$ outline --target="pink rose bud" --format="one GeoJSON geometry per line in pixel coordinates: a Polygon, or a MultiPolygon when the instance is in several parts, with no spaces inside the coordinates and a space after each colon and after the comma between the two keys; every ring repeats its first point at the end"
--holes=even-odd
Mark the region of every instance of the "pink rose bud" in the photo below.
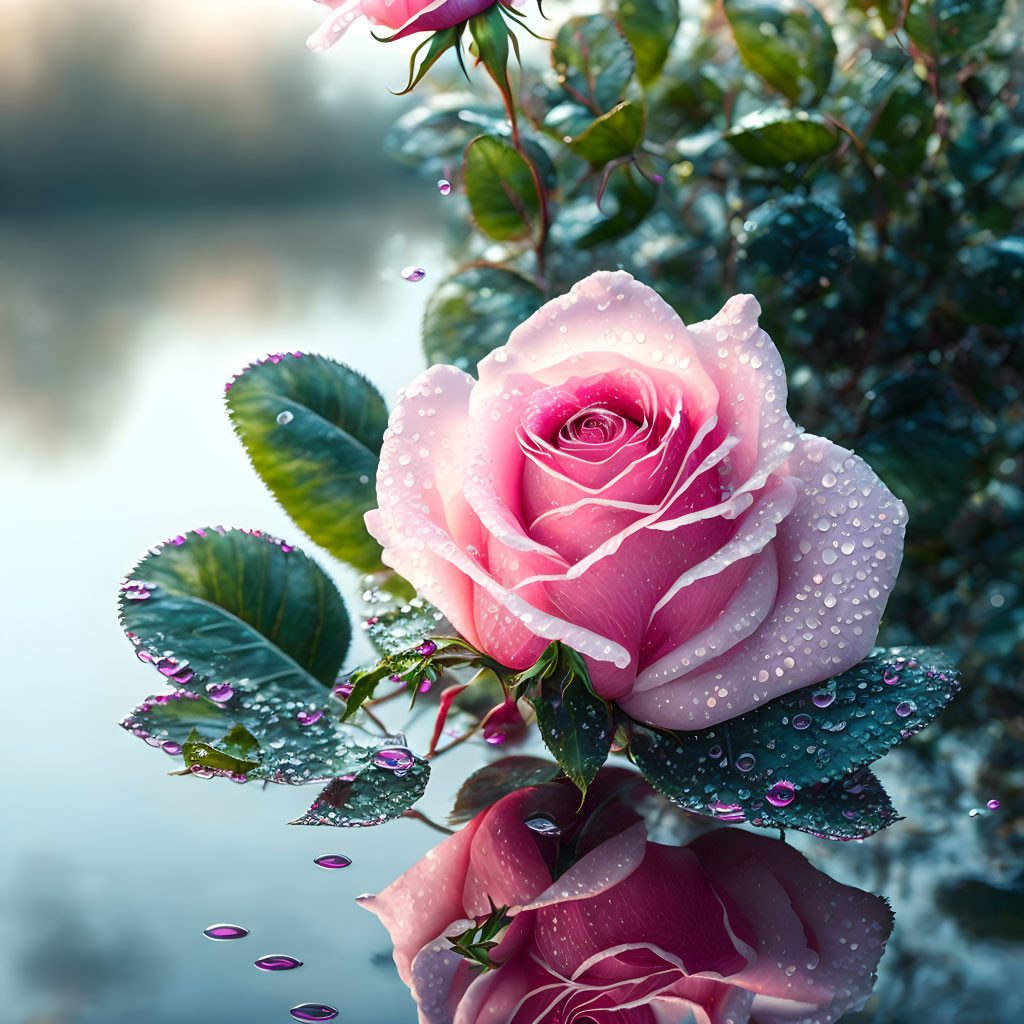
{"type": "Polygon", "coordinates": [[[687,326],[655,292],[622,272],[597,272],[541,308],[479,364],[479,380],[451,366],[435,365],[414,381],[393,411],[381,454],[376,509],[366,515],[367,526],[384,548],[383,559],[440,609],[470,643],[513,670],[531,666],[551,640],[560,640],[584,655],[596,692],[640,721],[673,729],[701,729],[732,718],[791,689],[818,684],[867,657],[901,560],[906,510],[861,458],[823,438],[801,433],[786,411],[786,375],[778,350],[757,323],[759,305],[752,296],[734,296],[712,319],[687,326]]]}
{"type": "Polygon", "coordinates": [[[683,1020],[749,1022],[786,1021],[795,1024],[830,1024],[867,1001],[893,918],[883,899],[830,879],[782,841],[728,827],[710,831],[683,848],[648,842],[645,824],[633,808],[637,775],[618,768],[600,772],[580,809],[578,790],[565,780],[511,793],[477,816],[378,895],[359,899],[389,930],[399,972],[417,1003],[421,1020],[439,1024],[531,1024],[590,1019],[631,1024],[683,1020]],[[494,969],[482,972],[452,949],[449,939],[491,918],[496,906],[511,919],[487,952],[494,969]],[[568,864],[556,850],[572,851],[568,864]]]}
{"type": "Polygon", "coordinates": [[[493,708],[483,720],[483,735],[486,742],[496,745],[502,743],[507,739],[524,730],[525,723],[513,696],[509,694],[503,703],[493,708]]]}

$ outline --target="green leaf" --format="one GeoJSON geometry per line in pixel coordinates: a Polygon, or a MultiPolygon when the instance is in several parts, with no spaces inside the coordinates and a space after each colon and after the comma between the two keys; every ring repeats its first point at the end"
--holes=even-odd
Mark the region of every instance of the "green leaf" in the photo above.
{"type": "Polygon", "coordinates": [[[658,186],[649,180],[632,165],[625,165],[614,170],[610,177],[599,208],[595,208],[596,216],[580,218],[580,223],[571,233],[575,246],[582,249],[605,243],[626,236],[636,229],[653,208],[657,199],[658,186]]]}
{"type": "Polygon", "coordinates": [[[155,747],[163,747],[164,752],[172,756],[180,756],[191,733],[200,729],[208,736],[222,735],[232,727],[234,717],[224,707],[196,694],[183,690],[174,693],[152,696],[137,706],[120,722],[121,726],[155,747]]]}
{"type": "Polygon", "coordinates": [[[821,199],[788,195],[763,204],[748,214],[744,227],[746,238],[743,256],[793,285],[798,293],[808,293],[818,290],[821,277],[831,279],[843,271],[854,256],[854,240],[852,231],[842,211],[821,199]]]}
{"type": "Polygon", "coordinates": [[[597,115],[609,111],[622,99],[635,68],[633,51],[617,25],[612,21],[599,15],[571,17],[559,30],[552,47],[552,64],[560,84],[568,96],[597,115]]]}
{"type": "Polygon", "coordinates": [[[816,159],[834,149],[838,141],[837,135],[821,116],[803,111],[792,111],[778,108],[753,111],[724,133],[724,139],[746,159],[761,166],[780,166],[790,163],[801,163],[816,159]]]}
{"type": "Polygon", "coordinates": [[[444,281],[430,297],[425,311],[422,330],[423,346],[429,363],[450,363],[468,372],[475,372],[476,364],[492,350],[506,343],[512,330],[539,308],[544,296],[535,285],[514,272],[491,266],[474,266],[461,271],[444,281]]]}
{"type": "Polygon", "coordinates": [[[331,781],[322,791],[305,814],[289,824],[351,827],[362,827],[379,824],[401,815],[423,795],[430,773],[429,763],[406,748],[396,745],[367,750],[361,763],[352,771],[331,781]],[[383,760],[401,767],[387,767],[383,760]]]}
{"type": "Polygon", "coordinates": [[[759,811],[760,816],[751,820],[754,825],[809,832],[817,837],[843,841],[866,838],[901,820],[882,784],[869,769],[861,769],[845,777],[826,783],[819,783],[800,793],[799,799],[784,807],[770,807],[770,814],[759,811]]]}
{"type": "Polygon", "coordinates": [[[583,663],[567,656],[565,646],[558,644],[559,656],[553,671],[541,678],[539,694],[532,699],[543,740],[567,775],[584,793],[607,758],[614,730],[609,705],[591,692],[590,682],[583,663]]]}
{"type": "Polygon", "coordinates": [[[431,102],[414,108],[402,117],[389,129],[383,143],[385,152],[398,163],[415,168],[432,177],[446,172],[460,158],[470,141],[482,131],[492,134],[499,134],[508,127],[504,110],[500,107],[467,102],[466,95],[443,95],[431,98],[431,102]]]}
{"type": "Polygon", "coordinates": [[[119,604],[122,624],[152,656],[170,662],[175,671],[168,681],[185,685],[181,673],[190,673],[190,689],[204,682],[229,685],[235,693],[255,693],[266,701],[325,701],[349,647],[350,627],[344,603],[330,578],[305,554],[268,536],[212,527],[174,538],[142,560],[122,587],[119,604]]]}
{"type": "Polygon", "coordinates": [[[615,159],[632,154],[636,150],[643,138],[644,126],[644,112],[641,105],[629,101],[625,101],[595,120],[583,133],[572,140],[568,145],[571,151],[589,161],[593,166],[600,167],[615,159]]]}
{"type": "Polygon", "coordinates": [[[889,805],[873,788],[869,792],[870,813],[849,815],[855,794],[847,787],[828,788],[856,773],[926,725],[959,690],[959,674],[945,655],[924,649],[897,648],[886,651],[879,649],[861,663],[824,684],[791,692],[757,709],[709,729],[674,734],[633,723],[629,754],[651,784],[663,795],[685,807],[724,818],[823,833],[843,832],[845,838],[857,837],[878,820],[889,805]],[[822,809],[830,799],[836,807],[822,809]],[[829,830],[819,826],[827,818],[829,830]]]}
{"type": "Polygon", "coordinates": [[[873,130],[866,143],[867,152],[877,161],[896,175],[907,177],[916,175],[924,162],[934,119],[934,105],[920,91],[899,87],[891,93],[875,120],[873,130]]]}
{"type": "Polygon", "coordinates": [[[995,29],[1003,13],[1005,0],[911,0],[904,27],[914,43],[922,49],[938,56],[957,55],[985,42],[995,29]]]}
{"type": "Polygon", "coordinates": [[[617,7],[617,21],[634,54],[638,79],[645,87],[658,77],[667,59],[671,45],[680,26],[679,0],[619,0],[617,7]]]}
{"type": "Polygon", "coordinates": [[[197,765],[236,775],[244,775],[259,767],[261,762],[259,742],[240,724],[235,724],[230,731],[220,740],[214,743],[203,740],[197,730],[193,729],[183,746],[183,757],[187,766],[197,765]]]}
{"type": "Polygon", "coordinates": [[[460,824],[468,821],[504,797],[516,791],[549,782],[561,775],[561,768],[557,764],[538,757],[516,755],[500,759],[473,772],[460,787],[448,820],[453,824],[460,824]]]}
{"type": "Polygon", "coordinates": [[[379,393],[364,377],[344,365],[319,356],[286,354],[248,367],[229,387],[226,399],[231,420],[257,472],[299,527],[333,555],[367,573],[381,569],[380,548],[365,530],[363,514],[376,506],[375,478],[382,437],[387,424],[387,409],[379,393]]]}
{"type": "Polygon", "coordinates": [[[473,216],[481,230],[493,239],[500,241],[524,238],[531,234],[540,216],[542,202],[531,166],[521,154],[498,138],[484,135],[473,140],[467,149],[464,162],[464,179],[467,196],[473,216]]]}
{"type": "Polygon", "coordinates": [[[828,24],[810,0],[725,0],[724,9],[731,26],[743,62],[793,103],[812,106],[825,94],[831,81],[837,50],[828,24]]]}
{"type": "Polygon", "coordinates": [[[387,664],[381,663],[370,669],[356,671],[349,677],[349,683],[352,688],[346,699],[346,708],[341,720],[346,721],[352,718],[360,709],[364,702],[372,698],[378,685],[390,674],[391,670],[387,664]]]}
{"type": "Polygon", "coordinates": [[[962,305],[964,317],[971,323],[981,323],[1007,328],[1019,321],[1021,298],[1024,293],[1024,236],[1009,236],[993,242],[962,250],[957,257],[961,272],[954,278],[953,293],[962,305]]]}

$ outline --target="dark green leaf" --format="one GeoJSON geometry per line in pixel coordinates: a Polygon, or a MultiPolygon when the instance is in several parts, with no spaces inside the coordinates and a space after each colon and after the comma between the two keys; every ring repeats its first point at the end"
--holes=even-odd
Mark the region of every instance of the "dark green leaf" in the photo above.
{"type": "Polygon", "coordinates": [[[395,95],[404,95],[411,92],[433,66],[448,49],[460,46],[461,26],[454,26],[434,33],[414,50],[410,60],[409,79],[404,89],[395,95]],[[416,58],[425,47],[429,47],[418,68],[415,67],[416,58]]]}
{"type": "Polygon", "coordinates": [[[644,112],[640,104],[625,101],[597,119],[580,135],[573,139],[569,146],[571,151],[587,160],[597,168],[615,159],[632,154],[642,141],[644,128],[644,112]]]}
{"type": "Polygon", "coordinates": [[[1004,0],[911,0],[904,28],[917,46],[930,53],[940,56],[948,56],[960,54],[984,42],[994,31],[1003,13],[1004,0]]]}
{"type": "Polygon", "coordinates": [[[825,94],[831,81],[837,50],[828,24],[810,0],[725,0],[724,9],[732,28],[741,57],[747,66],[794,103],[813,105],[825,94]]]}
{"type": "Polygon", "coordinates": [[[569,96],[596,115],[609,111],[622,99],[635,67],[632,49],[614,22],[599,15],[573,17],[563,24],[556,37],[552,49],[552,64],[562,87],[569,96]]]}
{"type": "Polygon", "coordinates": [[[619,0],[617,7],[617,21],[634,54],[638,79],[646,86],[658,77],[668,56],[671,45],[680,26],[679,0],[619,0]]]}
{"type": "Polygon", "coordinates": [[[559,644],[559,658],[552,672],[542,677],[539,694],[532,699],[542,737],[545,743],[569,777],[584,793],[609,755],[613,729],[609,705],[591,692],[589,680],[583,672],[566,657],[565,648],[559,644]]]}
{"type": "Polygon", "coordinates": [[[611,175],[601,201],[600,208],[595,210],[594,219],[582,220],[578,229],[581,233],[573,236],[577,248],[587,248],[623,237],[635,230],[653,208],[657,199],[658,187],[644,176],[632,165],[625,165],[616,169],[611,175]]]}
{"type": "Polygon", "coordinates": [[[437,96],[428,104],[414,108],[396,122],[385,137],[384,148],[388,155],[399,163],[416,168],[432,176],[447,172],[448,168],[460,158],[470,141],[482,131],[497,135],[508,128],[503,108],[467,102],[466,96],[437,96]]]}
{"type": "Polygon", "coordinates": [[[895,174],[902,176],[917,175],[924,161],[934,118],[934,106],[921,92],[898,88],[892,92],[879,113],[866,146],[868,153],[876,160],[895,174]]]}
{"type": "Polygon", "coordinates": [[[561,775],[561,769],[556,763],[530,756],[512,756],[498,760],[479,769],[469,776],[459,789],[449,820],[453,824],[464,823],[512,792],[549,782],[561,775]]]}
{"type": "Polygon", "coordinates": [[[387,424],[387,409],[379,393],[364,377],[344,365],[319,356],[286,354],[249,367],[230,385],[226,399],[233,424],[257,472],[301,529],[335,556],[367,573],[381,569],[380,548],[366,532],[363,520],[365,512],[376,506],[375,476],[382,437],[387,424]]]}
{"type": "Polygon", "coordinates": [[[346,699],[346,707],[342,720],[346,721],[352,718],[360,709],[365,701],[372,698],[378,685],[392,672],[388,665],[381,663],[370,669],[356,671],[350,676],[348,683],[352,687],[346,699]]]}
{"type": "Polygon", "coordinates": [[[359,827],[380,824],[402,814],[423,795],[430,773],[429,763],[400,745],[368,750],[361,764],[353,771],[332,780],[322,791],[307,813],[290,824],[359,827]],[[401,767],[387,767],[384,761],[401,767]]]}
{"type": "Polygon", "coordinates": [[[820,686],[800,689],[710,729],[673,733],[634,724],[629,752],[652,786],[682,806],[732,820],[758,820],[767,825],[782,824],[776,813],[785,808],[788,816],[787,826],[815,832],[829,831],[808,825],[815,815],[825,815],[835,828],[861,829],[888,806],[879,795],[870,797],[875,810],[862,819],[842,813],[850,808],[845,797],[838,802],[836,813],[806,809],[847,791],[827,786],[856,773],[926,725],[959,690],[959,674],[945,655],[924,649],[898,648],[877,651],[858,665],[820,686]]]}
{"type": "Polygon", "coordinates": [[[492,350],[506,343],[512,330],[539,308],[544,297],[537,287],[516,273],[495,267],[479,266],[465,269],[442,283],[428,301],[423,324],[423,345],[429,363],[449,363],[473,373],[477,363],[492,350]]]}
{"type": "Polygon", "coordinates": [[[746,238],[744,254],[747,259],[759,264],[773,274],[790,282],[799,294],[818,290],[820,278],[831,279],[844,270],[854,256],[853,234],[842,211],[823,200],[793,195],[788,195],[761,205],[749,214],[744,225],[746,238]]]}
{"type": "Polygon", "coordinates": [[[522,155],[501,140],[492,136],[479,136],[467,148],[464,164],[464,177],[466,192],[473,216],[481,230],[494,239],[501,241],[526,237],[532,233],[540,215],[542,202],[531,166],[522,155]]]}
{"type": "Polygon", "coordinates": [[[724,134],[724,139],[746,159],[762,166],[780,166],[790,163],[802,163],[818,158],[834,149],[838,140],[835,132],[820,115],[778,108],[758,111],[746,116],[724,134]]]}
{"type": "Polygon", "coordinates": [[[266,535],[210,527],[173,539],[142,560],[123,585],[119,603],[122,624],[152,656],[170,662],[169,682],[185,685],[181,674],[188,673],[193,690],[203,681],[230,686],[236,693],[258,694],[262,700],[325,701],[349,646],[350,628],[345,606],[332,581],[306,555],[266,535]]]}
{"type": "Polygon", "coordinates": [[[767,803],[755,812],[754,825],[808,832],[822,838],[838,840],[864,839],[893,824],[900,819],[880,781],[869,769],[862,769],[846,777],[827,783],[819,783],[802,792],[797,800],[784,807],[774,807],[767,803]]]}
{"type": "Polygon", "coordinates": [[[1024,294],[1024,237],[1015,236],[963,250],[959,255],[960,273],[955,277],[954,292],[962,307],[967,322],[988,324],[998,327],[1009,327],[1021,320],[1021,301],[1024,294]]]}

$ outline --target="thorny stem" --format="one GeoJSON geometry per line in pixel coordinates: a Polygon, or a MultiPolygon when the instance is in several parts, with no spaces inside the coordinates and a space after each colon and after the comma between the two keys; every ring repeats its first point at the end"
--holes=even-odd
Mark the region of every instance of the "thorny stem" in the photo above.
{"type": "Polygon", "coordinates": [[[421,812],[414,809],[407,809],[402,813],[402,817],[421,821],[431,828],[445,835],[454,835],[455,831],[432,820],[421,812]]]}

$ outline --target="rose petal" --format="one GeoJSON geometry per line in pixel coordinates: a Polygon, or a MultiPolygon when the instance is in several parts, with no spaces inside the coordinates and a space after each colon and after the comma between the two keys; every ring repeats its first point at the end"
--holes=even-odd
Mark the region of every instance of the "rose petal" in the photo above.
{"type": "Polygon", "coordinates": [[[666,728],[701,729],[737,715],[788,690],[817,683],[855,665],[868,655],[876,637],[879,620],[901,560],[906,510],[862,459],[822,438],[802,434],[797,448],[787,462],[784,471],[801,484],[801,496],[790,514],[780,523],[774,545],[779,567],[778,593],[773,611],[757,631],[718,660],[705,664],[701,670],[648,690],[634,692],[621,703],[630,715],[666,728]]]}

